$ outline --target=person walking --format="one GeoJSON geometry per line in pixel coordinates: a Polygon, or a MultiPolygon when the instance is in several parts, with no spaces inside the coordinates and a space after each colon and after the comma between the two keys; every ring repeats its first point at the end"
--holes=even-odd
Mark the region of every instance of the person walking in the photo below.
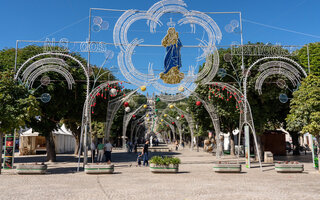
{"type": "Polygon", "coordinates": [[[105,151],[104,150],[104,144],[103,144],[100,142],[97,147],[98,151],[98,155],[97,162],[102,162],[103,160],[103,156],[105,151]]]}
{"type": "Polygon", "coordinates": [[[111,163],[111,156],[112,148],[113,148],[111,144],[108,140],[106,140],[106,144],[104,146],[106,161],[107,163],[111,163]]]}
{"type": "Polygon", "coordinates": [[[90,148],[91,146],[91,151],[92,163],[94,163],[95,159],[96,146],[93,140],[92,140],[91,144],[90,148]]]}
{"type": "Polygon", "coordinates": [[[175,148],[177,152],[178,150],[179,144],[178,140],[175,141],[176,148],[175,148]]]}
{"type": "Polygon", "coordinates": [[[146,141],[143,148],[142,152],[143,160],[143,166],[148,166],[148,152],[149,142],[147,139],[146,141]]]}

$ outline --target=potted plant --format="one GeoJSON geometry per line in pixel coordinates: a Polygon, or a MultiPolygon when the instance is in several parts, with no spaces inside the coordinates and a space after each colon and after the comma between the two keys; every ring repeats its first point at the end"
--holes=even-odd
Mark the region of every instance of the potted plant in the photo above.
{"type": "Polygon", "coordinates": [[[153,156],[150,161],[150,171],[154,173],[177,173],[179,168],[179,163],[180,165],[181,161],[180,159],[175,157],[171,157],[165,156],[166,157],[157,156],[153,156]]]}
{"type": "Polygon", "coordinates": [[[47,171],[47,165],[42,162],[43,163],[32,163],[18,164],[16,169],[16,173],[19,174],[45,174],[47,171]]]}
{"type": "Polygon", "coordinates": [[[215,172],[222,173],[220,172],[225,173],[240,173],[241,171],[241,164],[225,162],[218,161],[220,162],[214,164],[213,169],[215,172]]]}

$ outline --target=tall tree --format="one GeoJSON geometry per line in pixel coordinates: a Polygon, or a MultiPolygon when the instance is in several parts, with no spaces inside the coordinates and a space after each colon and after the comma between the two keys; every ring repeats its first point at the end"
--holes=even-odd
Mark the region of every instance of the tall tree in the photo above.
{"type": "MultiPolygon", "coordinates": [[[[29,91],[22,85],[18,84],[13,78],[13,71],[2,71],[0,74],[0,123],[0,152],[2,152],[2,144],[3,134],[13,133],[14,129],[17,129],[25,126],[26,122],[35,117],[39,113],[38,102],[35,97],[31,95],[29,91]]],[[[0,153],[0,163],[1,161],[2,153],[0,153]]],[[[1,173],[1,166],[0,168],[0,175],[1,173]]]]}
{"type": "Polygon", "coordinates": [[[300,49],[297,51],[298,62],[306,69],[304,70],[308,72],[308,65],[310,62],[310,73],[312,73],[317,76],[320,76],[320,67],[319,69],[320,63],[320,42],[315,42],[317,43],[311,43],[307,45],[306,45],[300,49]],[[308,52],[309,54],[309,60],[308,57],[308,52]]]}
{"type": "Polygon", "coordinates": [[[292,131],[297,131],[295,132],[301,131],[303,134],[308,132],[317,138],[318,149],[320,148],[319,144],[320,140],[320,77],[312,74],[311,73],[308,77],[303,80],[301,85],[298,90],[293,93],[293,98],[290,103],[290,115],[289,113],[286,119],[287,123],[287,128],[292,131]]]}

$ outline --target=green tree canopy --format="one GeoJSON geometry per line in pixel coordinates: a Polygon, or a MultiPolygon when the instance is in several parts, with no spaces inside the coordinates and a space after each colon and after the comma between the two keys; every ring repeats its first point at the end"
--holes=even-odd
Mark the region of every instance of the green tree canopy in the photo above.
{"type": "Polygon", "coordinates": [[[311,74],[303,80],[301,85],[299,89],[293,93],[293,98],[290,103],[290,115],[289,113],[286,119],[287,123],[287,129],[295,131],[300,131],[304,133],[308,132],[313,135],[319,137],[320,133],[320,77],[311,74]]]}

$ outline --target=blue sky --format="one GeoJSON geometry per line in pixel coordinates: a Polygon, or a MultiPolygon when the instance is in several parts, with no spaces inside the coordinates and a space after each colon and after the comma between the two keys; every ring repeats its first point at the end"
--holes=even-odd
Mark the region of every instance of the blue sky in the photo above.
{"type": "MultiPolygon", "coordinates": [[[[6,1],[2,0],[0,10],[1,37],[0,48],[9,47],[14,47],[16,39],[23,40],[40,40],[47,36],[51,37],[64,36],[71,40],[85,40],[88,34],[88,20],[84,19],[88,16],[89,9],[94,7],[101,8],[128,9],[135,9],[146,10],[157,1],[153,0],[92,0],[88,1],[80,0],[56,0],[46,1],[40,0],[20,1],[14,0],[6,1]],[[70,27],[51,35],[49,35],[69,25],[70,27]],[[69,34],[71,29],[72,35],[69,34]],[[79,23],[76,22],[82,19],[79,23]]],[[[188,5],[189,9],[203,11],[241,11],[244,21],[243,26],[245,42],[250,41],[254,42],[258,41],[285,44],[287,45],[296,44],[302,45],[307,43],[320,41],[320,14],[319,9],[320,5],[320,1],[316,0],[270,0],[266,1],[248,0],[225,0],[221,1],[211,0],[184,0],[188,5]],[[251,23],[244,20],[248,20],[268,25],[308,34],[315,36],[313,37],[274,29],[251,23]]]]}
{"type": "MultiPolygon", "coordinates": [[[[55,38],[56,41],[66,37],[70,41],[85,41],[88,36],[89,8],[131,9],[146,10],[158,1],[156,0],[86,0],[55,0],[48,1],[40,0],[20,1],[14,0],[6,1],[2,0],[0,10],[1,37],[0,48],[11,47],[15,47],[16,40],[42,40],[55,38]]],[[[240,11],[242,14],[244,43],[251,42],[260,42],[287,45],[303,45],[308,43],[320,41],[320,0],[254,0],[185,0],[189,10],[196,10],[206,12],[217,12],[240,11]]],[[[211,15],[221,29],[223,36],[221,44],[226,45],[231,44],[232,41],[240,42],[240,36],[235,34],[229,34],[225,32],[225,24],[231,20],[240,17],[236,14],[231,15],[211,15]]],[[[163,62],[164,53],[164,49],[160,49],[152,53],[148,50],[140,51],[137,48],[137,55],[133,59],[137,68],[141,70],[146,70],[149,61],[142,59],[146,54],[151,58],[158,58],[159,62],[155,61],[155,65],[163,62]]],[[[150,43],[160,43],[161,39],[165,34],[165,29],[157,37],[153,36],[148,40],[149,35],[139,32],[141,28],[137,26],[138,31],[132,33],[134,37],[138,37],[143,38],[150,43]]],[[[92,33],[92,39],[101,41],[112,42],[112,25],[110,25],[109,32],[92,33]]],[[[114,14],[110,12],[104,13],[93,11],[93,16],[102,16],[104,20],[109,20],[110,24],[114,23],[120,14],[114,14]]],[[[93,55],[92,63],[99,65],[104,62],[100,55],[93,55]]],[[[187,53],[192,54],[191,49],[190,52],[184,52],[183,64],[188,62],[187,53]]],[[[182,44],[191,44],[193,41],[184,38],[182,44]]],[[[108,67],[116,64],[116,54],[113,62],[107,63],[108,67]]],[[[181,37],[189,38],[187,34],[183,34],[184,30],[180,30],[181,37]]],[[[202,32],[199,30],[197,38],[201,38],[202,32]]],[[[194,62],[190,65],[199,65],[194,62]]],[[[189,67],[182,69],[187,71],[189,67]]]]}

